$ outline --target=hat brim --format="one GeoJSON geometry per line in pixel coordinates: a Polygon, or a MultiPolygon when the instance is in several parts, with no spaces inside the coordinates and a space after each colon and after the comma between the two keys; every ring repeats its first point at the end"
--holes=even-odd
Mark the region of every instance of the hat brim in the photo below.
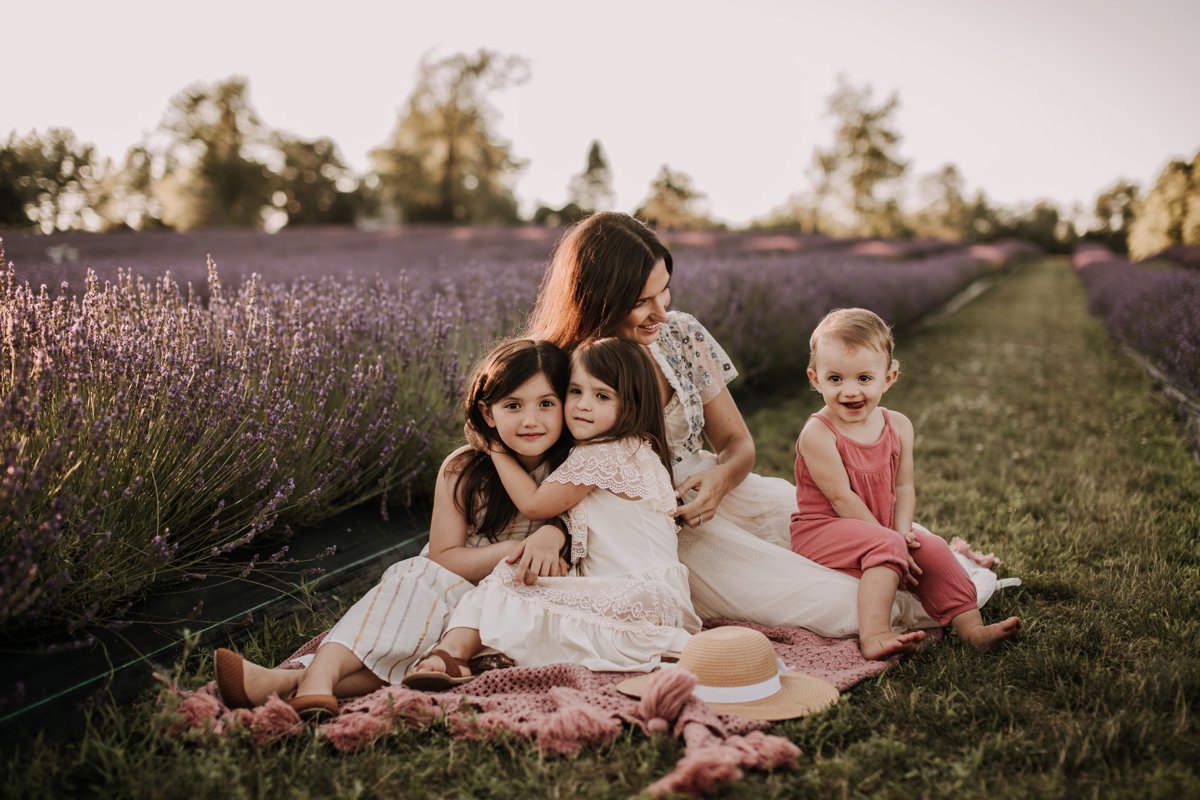
{"type": "MultiPolygon", "coordinates": [[[[780,673],[781,690],[774,695],[760,700],[741,703],[706,703],[715,713],[732,715],[748,719],[773,721],[801,717],[826,708],[836,703],[840,695],[839,690],[832,684],[822,679],[799,672],[780,673]]],[[[657,673],[646,673],[623,681],[616,687],[618,691],[638,698],[642,697],[649,682],[657,673]]]]}

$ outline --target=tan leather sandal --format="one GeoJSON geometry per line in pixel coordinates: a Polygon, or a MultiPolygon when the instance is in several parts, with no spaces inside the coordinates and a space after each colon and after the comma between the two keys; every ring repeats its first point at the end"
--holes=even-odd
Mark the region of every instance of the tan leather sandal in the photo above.
{"type": "Polygon", "coordinates": [[[441,659],[446,669],[445,671],[414,671],[405,675],[401,682],[402,687],[422,691],[441,691],[472,681],[476,676],[472,674],[467,663],[442,649],[436,648],[414,663],[419,663],[432,655],[441,659]]]}
{"type": "Polygon", "coordinates": [[[214,666],[215,676],[218,692],[222,700],[229,709],[252,708],[254,704],[249,700],[244,687],[244,659],[234,652],[225,648],[218,648],[214,655],[214,666]]]}
{"type": "Polygon", "coordinates": [[[319,722],[337,715],[338,708],[337,699],[333,695],[321,694],[316,695],[290,696],[287,702],[305,722],[319,722]]]}

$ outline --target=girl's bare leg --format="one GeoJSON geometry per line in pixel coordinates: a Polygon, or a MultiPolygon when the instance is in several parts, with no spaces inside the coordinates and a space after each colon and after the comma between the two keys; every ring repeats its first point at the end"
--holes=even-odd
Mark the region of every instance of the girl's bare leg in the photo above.
{"type": "Polygon", "coordinates": [[[951,620],[951,625],[957,635],[981,651],[991,650],[1002,641],[1018,634],[1022,627],[1022,623],[1019,617],[1013,616],[997,623],[984,625],[979,610],[972,610],[958,615],[951,620]]]}
{"type": "Polygon", "coordinates": [[[876,566],[863,571],[857,595],[860,649],[864,658],[871,660],[885,660],[894,655],[913,652],[920,649],[926,636],[924,630],[908,633],[895,633],[891,627],[891,612],[900,577],[896,570],[883,566],[876,566]]]}
{"type": "Polygon", "coordinates": [[[318,691],[323,681],[327,680],[330,667],[336,672],[352,670],[340,676],[333,685],[332,695],[341,698],[364,696],[385,685],[383,681],[365,667],[351,651],[341,645],[330,643],[319,648],[312,663],[305,669],[266,668],[248,661],[243,661],[243,682],[247,697],[255,706],[263,704],[273,694],[285,699],[294,693],[301,694],[299,688],[307,679],[316,678],[311,691],[307,687],[303,694],[329,694],[329,691],[318,691]],[[313,667],[318,667],[318,671],[314,676],[309,674],[313,667]]]}
{"type": "Polygon", "coordinates": [[[351,697],[369,693],[383,686],[384,682],[364,667],[362,661],[350,650],[339,643],[328,643],[320,646],[308,667],[303,671],[295,689],[296,697],[316,695],[333,695],[341,697],[351,697]]]}

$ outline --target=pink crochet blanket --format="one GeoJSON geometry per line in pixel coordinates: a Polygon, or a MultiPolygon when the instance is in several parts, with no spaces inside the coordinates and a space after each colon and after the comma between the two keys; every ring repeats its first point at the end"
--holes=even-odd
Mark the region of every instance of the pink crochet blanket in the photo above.
{"type": "MultiPolygon", "coordinates": [[[[575,665],[559,664],[542,667],[501,669],[485,672],[473,681],[443,693],[422,693],[391,685],[364,697],[341,701],[338,714],[320,728],[319,735],[340,751],[351,751],[401,728],[422,728],[443,717],[455,738],[483,740],[505,733],[529,738],[543,754],[574,754],[586,746],[611,743],[628,723],[648,735],[675,735],[685,740],[685,753],[672,772],[645,789],[654,795],[670,791],[698,794],[740,777],[746,768],[771,769],[796,766],[800,750],[785,738],[763,733],[770,723],[717,714],[690,694],[694,679],[685,670],[661,670],[640,701],[615,690],[626,673],[597,673],[575,665]]],[[[305,729],[290,705],[275,697],[256,709],[229,709],[221,702],[213,682],[194,692],[169,687],[163,694],[164,731],[171,737],[184,737],[200,743],[237,732],[247,732],[256,744],[300,734],[305,729]]],[[[841,691],[886,669],[887,663],[863,660],[855,639],[826,639],[801,628],[774,628],[710,619],[705,627],[737,623],[764,632],[789,668],[828,680],[841,691]]],[[[302,646],[283,666],[317,649],[323,635],[302,646]]]]}

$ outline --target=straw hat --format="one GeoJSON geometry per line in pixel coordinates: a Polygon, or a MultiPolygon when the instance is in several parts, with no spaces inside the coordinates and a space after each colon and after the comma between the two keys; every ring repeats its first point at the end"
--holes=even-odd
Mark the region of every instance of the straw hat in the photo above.
{"type": "MultiPolygon", "coordinates": [[[[796,718],[832,705],[839,697],[839,690],[827,681],[797,672],[779,673],[779,661],[769,639],[760,632],[740,626],[724,626],[696,633],[686,644],[676,667],[686,669],[697,678],[693,693],[716,712],[758,720],[778,720],[796,718]]],[[[643,674],[617,684],[618,691],[641,698],[654,674],[643,674]]]]}

